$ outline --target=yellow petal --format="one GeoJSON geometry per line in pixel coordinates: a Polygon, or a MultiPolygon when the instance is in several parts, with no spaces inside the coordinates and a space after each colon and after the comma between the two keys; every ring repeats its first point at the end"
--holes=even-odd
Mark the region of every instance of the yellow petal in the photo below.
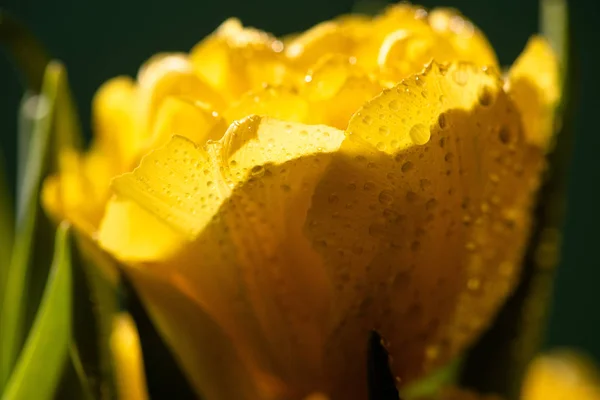
{"type": "MultiPolygon", "coordinates": [[[[390,6],[381,14],[373,18],[368,31],[368,36],[362,37],[359,42],[354,55],[359,65],[369,70],[377,70],[379,65],[381,49],[387,37],[394,32],[401,30],[420,36],[427,35],[431,38],[427,40],[432,42],[434,38],[431,34],[431,29],[427,23],[426,19],[427,13],[422,7],[402,3],[390,6]]],[[[410,72],[415,73],[420,71],[422,67],[410,72]]]]}
{"type": "Polygon", "coordinates": [[[310,29],[297,37],[289,43],[285,50],[285,55],[294,63],[304,70],[316,62],[324,55],[329,53],[350,54],[352,53],[354,42],[353,38],[344,30],[342,30],[340,24],[334,21],[327,21],[319,24],[310,29]]]}
{"type": "Polygon", "coordinates": [[[600,374],[591,361],[577,353],[564,351],[540,356],[531,363],[526,374],[521,393],[521,400],[557,400],[561,399],[600,400],[600,374]]]}
{"type": "Polygon", "coordinates": [[[117,164],[121,168],[129,167],[130,160],[137,151],[141,139],[138,135],[139,131],[135,125],[136,88],[133,80],[127,77],[117,77],[106,82],[99,88],[94,97],[92,105],[94,141],[92,146],[112,158],[112,162],[117,164]]]}
{"type": "Polygon", "coordinates": [[[175,135],[186,137],[196,143],[201,145],[205,143],[209,140],[217,140],[221,138],[227,127],[224,119],[215,111],[203,103],[175,97],[168,97],[162,103],[158,111],[154,125],[152,129],[152,135],[144,147],[141,153],[144,154],[149,150],[163,146],[175,135]]]}
{"type": "Polygon", "coordinates": [[[143,158],[141,164],[132,172],[116,178],[112,183],[113,191],[120,197],[131,200],[143,206],[150,212],[167,222],[178,231],[191,237],[197,235],[217,211],[223,198],[228,192],[228,188],[220,176],[211,155],[190,140],[180,136],[175,136],[165,146],[150,153],[143,158]]]}
{"type": "Polygon", "coordinates": [[[513,100],[521,112],[522,122],[528,142],[543,149],[547,149],[551,144],[555,130],[555,116],[560,97],[560,78],[558,61],[555,54],[546,40],[540,37],[532,37],[526,47],[510,69],[508,79],[508,90],[513,100]]]}
{"type": "Polygon", "coordinates": [[[149,398],[147,392],[142,353],[139,337],[135,323],[129,314],[123,313],[114,318],[110,344],[115,370],[116,385],[119,399],[126,400],[144,400],[149,398]]]}
{"type": "Polygon", "coordinates": [[[332,323],[338,326],[330,340],[329,370],[335,371],[336,393],[351,395],[344,382],[361,379],[365,354],[354,352],[349,360],[349,350],[366,342],[369,329],[377,329],[390,344],[393,372],[405,382],[423,374],[457,354],[485,328],[514,285],[529,223],[529,209],[538,171],[528,166],[526,157],[534,157],[524,142],[517,110],[503,91],[500,77],[465,64],[456,64],[447,69],[434,64],[428,70],[377,96],[354,115],[348,126],[349,137],[317,188],[308,217],[314,223],[308,231],[313,241],[328,243],[319,248],[337,290],[334,299],[332,323]]]}
{"type": "Polygon", "coordinates": [[[165,259],[180,248],[186,241],[185,236],[173,230],[146,210],[133,202],[116,198],[112,198],[107,205],[105,213],[96,235],[99,245],[121,260],[134,263],[142,261],[153,260],[153,261],[165,259]]]}
{"type": "Polygon", "coordinates": [[[341,129],[345,129],[352,114],[363,104],[381,91],[381,86],[350,61],[348,56],[339,55],[327,55],[320,59],[309,71],[305,79],[305,84],[300,93],[311,102],[311,112],[317,121],[341,129]]]}
{"type": "Polygon", "coordinates": [[[420,32],[413,32],[404,29],[400,29],[390,33],[385,37],[381,46],[377,57],[377,61],[384,79],[396,83],[408,76],[416,72],[420,72],[429,63],[433,60],[440,62],[445,62],[460,59],[448,41],[434,35],[431,31],[420,32]]]}
{"type": "Polygon", "coordinates": [[[174,96],[204,103],[218,111],[223,108],[224,102],[221,96],[207,83],[197,76],[189,59],[184,54],[160,54],[151,58],[140,70],[138,75],[139,95],[141,102],[139,111],[142,125],[141,129],[146,137],[150,134],[149,130],[153,125],[160,106],[164,99],[170,96],[174,96]]]}
{"type": "Polygon", "coordinates": [[[44,207],[55,220],[67,219],[79,229],[90,235],[94,232],[102,216],[104,204],[109,195],[108,187],[112,174],[119,172],[110,158],[96,150],[92,150],[87,155],[82,155],[72,150],[66,149],[59,154],[60,171],[55,175],[50,177],[44,181],[41,196],[41,201],[44,207]]]}
{"type": "Polygon", "coordinates": [[[291,121],[292,122],[312,122],[314,117],[310,111],[309,104],[306,99],[301,96],[298,91],[288,86],[272,86],[268,85],[246,93],[233,103],[225,110],[223,114],[226,120],[230,123],[234,121],[242,119],[253,114],[291,121]]]}
{"type": "Polygon", "coordinates": [[[258,399],[277,400],[278,383],[250,368],[228,335],[215,322],[196,301],[186,296],[185,292],[175,286],[167,279],[142,270],[132,270],[128,272],[137,291],[166,343],[174,350],[177,361],[182,365],[184,372],[193,386],[198,390],[198,394],[207,399],[229,399],[252,400],[258,399]]]}
{"type": "MultiPolygon", "coordinates": [[[[493,48],[489,43],[484,34],[470,21],[456,10],[447,8],[439,8],[432,10],[429,14],[429,23],[433,30],[443,37],[449,40],[457,54],[456,61],[466,61],[471,62],[481,67],[485,66],[492,67],[499,70],[498,62],[493,48]]],[[[451,60],[435,59],[438,61],[453,61],[451,60]]]]}
{"type": "MultiPolygon", "coordinates": [[[[344,133],[329,127],[304,125],[253,116],[232,125],[220,143],[209,144],[205,152],[184,139],[174,138],[166,147],[146,156],[137,170],[115,180],[114,186],[118,195],[136,202],[157,215],[175,229],[197,238],[168,261],[155,263],[149,273],[160,275],[200,305],[234,340],[244,357],[262,374],[287,383],[289,397],[308,395],[322,379],[321,359],[328,318],[328,281],[311,245],[303,234],[306,210],[310,207],[312,188],[326,169],[331,156],[344,139],[344,133]],[[194,186],[204,183],[188,178],[198,160],[207,171],[212,185],[204,185],[202,191],[195,191],[194,186]]],[[[178,354],[186,350],[175,343],[175,350],[178,354]]],[[[180,325],[173,328],[186,331],[189,327],[180,325]]],[[[162,302],[159,296],[153,302],[162,302]]]]}
{"type": "Polygon", "coordinates": [[[289,70],[283,58],[279,53],[283,50],[283,43],[265,32],[252,28],[244,28],[240,21],[234,18],[230,18],[226,21],[211,35],[196,45],[190,52],[190,58],[196,72],[214,87],[218,88],[226,99],[233,100],[247,91],[259,87],[262,83],[280,85],[290,79],[293,72],[289,70]]]}

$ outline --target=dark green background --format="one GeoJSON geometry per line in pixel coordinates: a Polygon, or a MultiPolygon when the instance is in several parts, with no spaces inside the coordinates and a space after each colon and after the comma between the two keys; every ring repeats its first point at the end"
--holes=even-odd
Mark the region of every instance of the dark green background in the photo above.
{"type": "MultiPolygon", "coordinates": [[[[89,135],[90,101],[95,90],[104,80],[119,74],[134,75],[142,62],[154,53],[161,51],[186,51],[227,17],[236,15],[245,23],[279,34],[301,30],[323,20],[351,10],[354,5],[352,0],[259,1],[125,0],[84,1],[80,0],[0,0],[0,4],[25,21],[42,40],[53,56],[66,63],[85,129],[89,135]]],[[[600,194],[597,186],[600,182],[600,151],[599,112],[600,82],[598,78],[600,59],[597,47],[600,3],[595,0],[572,1],[572,21],[575,27],[574,43],[578,56],[577,78],[579,89],[577,97],[576,140],[572,163],[568,213],[566,221],[562,263],[560,267],[548,336],[548,346],[570,346],[584,349],[600,361],[600,194]]],[[[421,1],[424,6],[450,5],[458,8],[484,30],[497,51],[503,64],[510,64],[522,49],[528,37],[538,29],[538,3],[533,0],[455,0],[451,1],[421,1]]],[[[9,171],[14,171],[15,137],[17,108],[22,89],[16,73],[3,55],[0,59],[0,145],[9,165],[9,171]]]]}

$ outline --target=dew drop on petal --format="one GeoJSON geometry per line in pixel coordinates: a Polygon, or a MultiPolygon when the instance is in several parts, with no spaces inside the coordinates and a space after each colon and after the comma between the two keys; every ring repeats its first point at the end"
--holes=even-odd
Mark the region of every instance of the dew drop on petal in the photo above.
{"type": "Polygon", "coordinates": [[[412,162],[408,161],[409,162],[405,162],[401,167],[401,171],[406,173],[407,172],[413,169],[414,166],[412,162]]]}
{"type": "Polygon", "coordinates": [[[431,136],[429,129],[425,125],[421,124],[416,124],[410,129],[409,134],[413,142],[418,145],[422,145],[427,143],[430,139],[430,134],[431,136]]]}
{"type": "Polygon", "coordinates": [[[388,190],[385,190],[381,191],[378,198],[380,203],[384,205],[389,205],[393,203],[394,197],[392,192],[388,190]]]}

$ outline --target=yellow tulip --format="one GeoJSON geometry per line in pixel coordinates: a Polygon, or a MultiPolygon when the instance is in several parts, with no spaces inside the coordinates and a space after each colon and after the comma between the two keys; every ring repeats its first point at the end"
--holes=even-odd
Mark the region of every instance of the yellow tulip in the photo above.
{"type": "Polygon", "coordinates": [[[187,54],[170,54],[153,57],[141,70],[136,83],[121,77],[104,85],[94,103],[97,137],[89,153],[71,155],[74,167],[47,179],[43,196],[45,208],[58,219],[68,219],[119,260],[194,387],[208,399],[300,399],[308,396],[351,399],[366,398],[366,345],[370,330],[379,331],[392,358],[391,367],[400,385],[412,381],[457,355],[483,331],[515,284],[530,223],[530,211],[552,134],[553,116],[559,98],[557,61],[545,40],[534,37],[507,76],[501,76],[494,53],[481,32],[460,15],[446,9],[427,12],[421,8],[402,4],[390,8],[377,17],[344,16],[282,41],[230,19],[187,54]]]}

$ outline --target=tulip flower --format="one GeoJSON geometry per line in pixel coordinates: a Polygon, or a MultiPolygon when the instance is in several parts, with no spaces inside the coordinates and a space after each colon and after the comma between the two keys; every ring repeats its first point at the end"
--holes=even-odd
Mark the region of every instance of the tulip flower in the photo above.
{"type": "Polygon", "coordinates": [[[93,102],[95,140],[87,153],[63,151],[60,171],[45,182],[42,198],[46,211],[57,220],[65,219],[119,261],[195,389],[207,399],[239,399],[366,398],[366,344],[373,329],[382,336],[398,386],[408,384],[458,356],[486,329],[516,283],[531,222],[531,211],[544,167],[544,157],[553,140],[555,111],[560,97],[557,59],[544,38],[534,36],[506,74],[501,74],[494,51],[478,28],[457,12],[445,9],[432,11],[401,3],[374,17],[348,15],[318,25],[291,38],[279,39],[230,19],[186,54],[158,54],[141,67],[136,81],[121,76],[102,85],[93,102]]]}

